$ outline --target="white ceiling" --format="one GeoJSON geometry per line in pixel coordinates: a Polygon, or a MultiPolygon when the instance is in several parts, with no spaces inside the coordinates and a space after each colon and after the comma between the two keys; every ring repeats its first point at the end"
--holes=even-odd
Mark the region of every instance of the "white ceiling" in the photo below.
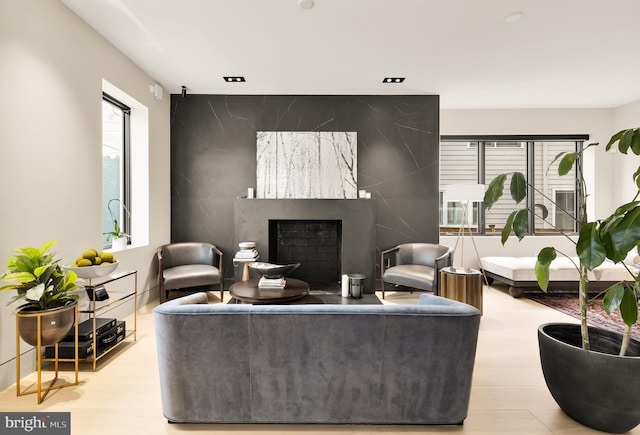
{"type": "Polygon", "coordinates": [[[182,85],[195,94],[439,94],[441,108],[609,108],[640,100],[640,0],[315,0],[315,7],[304,11],[295,0],[60,0],[157,81],[168,93],[179,93],[182,85]],[[246,83],[224,83],[222,76],[245,76],[246,83]],[[383,77],[407,77],[403,84],[382,84],[383,77]],[[523,12],[525,17],[514,23],[506,23],[504,18],[515,12],[523,12]]]}

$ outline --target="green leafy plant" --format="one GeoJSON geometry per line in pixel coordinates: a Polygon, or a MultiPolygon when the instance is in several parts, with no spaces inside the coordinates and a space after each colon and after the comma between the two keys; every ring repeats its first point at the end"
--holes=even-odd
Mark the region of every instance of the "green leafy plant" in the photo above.
{"type": "Polygon", "coordinates": [[[78,276],[72,271],[64,271],[60,265],[55,253],[50,252],[51,248],[56,244],[57,240],[52,240],[39,247],[28,247],[13,249],[14,255],[9,258],[7,263],[8,271],[0,275],[0,279],[11,284],[0,286],[0,290],[17,290],[17,295],[10,300],[9,305],[19,301],[27,302],[19,308],[35,308],[40,310],[65,306],[77,300],[79,296],[73,293],[78,287],[75,283],[78,276]]]}
{"type": "Polygon", "coordinates": [[[129,211],[125,205],[118,199],[114,198],[109,200],[107,206],[113,225],[113,231],[102,233],[107,236],[107,242],[111,241],[112,239],[116,239],[122,237],[130,237],[130,235],[124,232],[122,228],[119,223],[118,219],[111,208],[111,204],[114,202],[117,202],[121,204],[121,206],[128,216],[130,215],[129,211]]]}
{"type": "MultiPolygon", "coordinates": [[[[587,323],[588,291],[588,272],[599,266],[607,259],[623,265],[629,273],[629,279],[615,284],[606,290],[603,303],[606,312],[610,315],[618,309],[626,326],[619,355],[625,355],[630,338],[631,327],[638,321],[638,297],[640,293],[640,279],[623,261],[629,252],[640,245],[640,165],[632,176],[636,193],[632,201],[621,205],[607,219],[588,221],[585,202],[586,196],[586,186],[582,172],[577,171],[577,178],[582,193],[581,208],[577,218],[567,212],[543,193],[527,182],[525,176],[518,172],[500,174],[491,181],[485,194],[484,203],[485,208],[489,209],[504,195],[504,185],[510,175],[509,189],[511,196],[516,203],[521,203],[526,197],[527,189],[533,189],[575,220],[580,234],[577,240],[564,233],[575,245],[575,253],[579,260],[575,266],[580,275],[579,292],[581,319],[582,345],[583,349],[589,349],[589,339],[587,323]]],[[[500,238],[504,246],[512,230],[520,241],[526,235],[529,212],[553,225],[547,220],[549,214],[547,208],[540,203],[511,212],[506,221],[500,238]]],[[[640,155],[640,128],[623,130],[613,135],[606,146],[606,152],[616,145],[619,153],[626,154],[630,151],[636,155],[640,155]]],[[[538,254],[535,270],[536,278],[541,289],[546,292],[549,282],[549,267],[558,254],[571,258],[571,256],[558,251],[553,247],[544,247],[538,254]]],[[[589,145],[579,152],[559,153],[550,165],[558,163],[558,175],[563,176],[567,175],[579,160],[586,149],[599,145],[595,143],[589,145]]]]}

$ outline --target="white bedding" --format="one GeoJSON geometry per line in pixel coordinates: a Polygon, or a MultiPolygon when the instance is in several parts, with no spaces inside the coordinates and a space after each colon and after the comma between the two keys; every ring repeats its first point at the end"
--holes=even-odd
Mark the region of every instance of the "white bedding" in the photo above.
{"type": "MultiPolygon", "coordinates": [[[[513,281],[536,281],[535,273],[534,269],[536,261],[536,257],[482,257],[480,260],[484,270],[509,279],[513,281]]],[[[623,264],[615,264],[607,259],[602,265],[589,272],[588,276],[590,281],[596,281],[613,282],[633,279],[623,264]]],[[[550,281],[579,281],[579,274],[573,262],[578,265],[578,257],[570,259],[565,257],[558,257],[550,264],[550,281]]],[[[633,273],[635,271],[634,267],[628,266],[633,273]]],[[[635,255],[628,261],[633,262],[635,255]]]]}

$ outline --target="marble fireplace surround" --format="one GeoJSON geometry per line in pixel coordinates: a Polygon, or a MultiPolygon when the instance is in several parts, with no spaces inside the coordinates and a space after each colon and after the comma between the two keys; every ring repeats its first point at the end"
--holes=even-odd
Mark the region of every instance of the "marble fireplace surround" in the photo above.
{"type": "MultiPolygon", "coordinates": [[[[269,220],[283,220],[287,219],[306,220],[342,220],[342,255],[341,274],[360,273],[365,275],[365,293],[375,293],[374,269],[376,254],[376,201],[371,199],[237,199],[234,208],[234,238],[235,246],[242,241],[256,241],[256,247],[261,255],[260,261],[269,261],[269,220]]],[[[241,268],[235,268],[235,280],[241,280],[241,268]]]]}

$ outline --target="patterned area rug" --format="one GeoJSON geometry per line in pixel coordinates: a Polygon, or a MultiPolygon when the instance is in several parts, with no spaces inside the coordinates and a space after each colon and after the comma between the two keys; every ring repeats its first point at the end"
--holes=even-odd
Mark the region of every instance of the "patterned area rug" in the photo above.
{"type": "MultiPolygon", "coordinates": [[[[551,293],[547,294],[541,293],[531,293],[525,295],[530,299],[569,315],[579,320],[580,318],[580,310],[578,298],[575,293],[568,294],[562,293],[551,293]]],[[[602,297],[590,299],[588,313],[588,323],[593,326],[621,333],[624,331],[624,324],[618,311],[609,316],[605,311],[602,304],[602,297]]],[[[632,327],[631,335],[635,339],[640,341],[640,326],[637,324],[632,327]]]]}

